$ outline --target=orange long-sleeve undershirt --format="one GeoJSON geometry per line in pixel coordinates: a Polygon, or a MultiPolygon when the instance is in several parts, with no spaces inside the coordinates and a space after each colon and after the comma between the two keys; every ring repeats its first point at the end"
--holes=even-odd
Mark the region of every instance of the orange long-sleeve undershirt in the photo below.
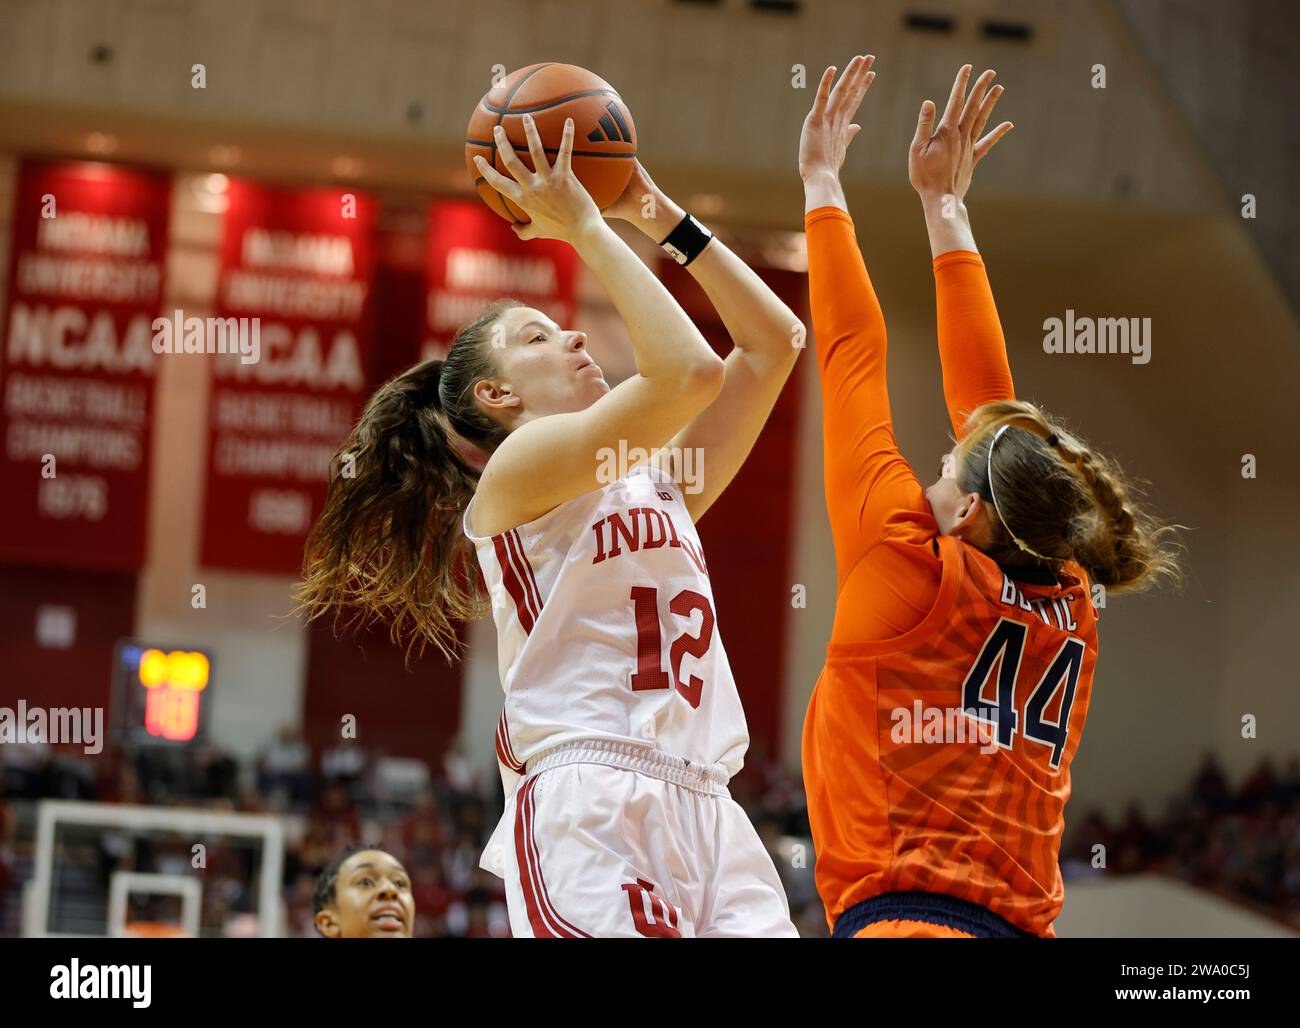
{"type": "MultiPolygon", "coordinates": [[[[884,317],[855,238],[853,222],[844,210],[827,206],[806,213],[810,300],[823,404],[825,493],[837,563],[837,603],[832,642],[874,642],[899,637],[919,624],[934,604],[942,576],[942,564],[935,545],[938,529],[918,478],[899,451],[894,435],[886,379],[887,338],[884,317]]],[[[939,343],[946,403],[957,437],[967,414],[985,402],[1014,396],[1005,343],[983,263],[977,253],[956,250],[934,259],[939,343]]]]}
{"type": "Polygon", "coordinates": [[[936,286],[937,332],[946,404],[956,437],[962,439],[966,417],[981,405],[997,400],[1013,399],[1015,394],[1003,333],[983,261],[979,254],[971,251],[958,250],[942,254],[933,261],[936,286]]]}

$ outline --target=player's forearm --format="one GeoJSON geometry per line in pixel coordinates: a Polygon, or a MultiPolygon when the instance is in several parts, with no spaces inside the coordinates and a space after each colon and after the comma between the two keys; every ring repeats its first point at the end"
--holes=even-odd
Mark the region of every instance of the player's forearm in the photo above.
{"type": "Polygon", "coordinates": [[[721,362],[694,324],[643,261],[602,221],[584,230],[572,243],[580,257],[606,289],[628,328],[638,372],[645,377],[674,377],[695,372],[708,372],[721,362]]]}
{"type": "Polygon", "coordinates": [[[937,332],[945,398],[954,429],[960,439],[967,416],[981,405],[996,400],[1013,399],[1015,394],[1002,330],[991,288],[983,262],[978,254],[959,249],[950,251],[934,260],[937,332]]]}
{"type": "Polygon", "coordinates": [[[856,340],[856,345],[879,349],[882,359],[886,342],[884,315],[867,272],[837,172],[828,168],[813,169],[803,176],[805,192],[805,226],[809,266],[809,288],[813,327],[817,340],[818,363],[824,374],[832,351],[846,341],[856,340]]]}
{"type": "Polygon", "coordinates": [[[713,304],[737,348],[753,353],[762,353],[778,361],[795,360],[804,341],[804,326],[794,313],[753,270],[720,240],[713,238],[687,268],[713,304]]]}
{"type": "Polygon", "coordinates": [[[656,186],[641,197],[636,210],[625,215],[627,222],[658,244],[662,243],[685,216],[685,210],[677,204],[662,190],[656,186]]]}
{"type": "Polygon", "coordinates": [[[817,342],[818,363],[824,375],[835,351],[841,347],[878,353],[882,368],[886,341],[885,319],[856,240],[853,223],[846,215],[833,210],[817,210],[805,215],[809,268],[809,288],[813,327],[817,342]]]}
{"type": "MultiPolygon", "coordinates": [[[[736,346],[741,349],[793,360],[803,342],[803,325],[795,315],[745,262],[715,236],[686,268],[713,304],[736,346]]],[[[686,216],[685,210],[657,187],[629,222],[659,245],[686,216]]]]}
{"type": "Polygon", "coordinates": [[[848,212],[848,208],[838,173],[827,169],[812,172],[804,176],[805,206],[805,215],[820,207],[832,206],[848,212]]]}
{"type": "Polygon", "coordinates": [[[925,194],[921,197],[933,259],[955,250],[978,252],[969,220],[968,211],[963,201],[953,194],[925,194]]]}

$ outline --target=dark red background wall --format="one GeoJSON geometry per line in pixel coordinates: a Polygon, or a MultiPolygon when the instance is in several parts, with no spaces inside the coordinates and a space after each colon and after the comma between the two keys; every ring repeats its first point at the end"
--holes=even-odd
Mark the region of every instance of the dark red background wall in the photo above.
{"type": "Polygon", "coordinates": [[[121,638],[132,636],[136,597],[136,575],[30,566],[0,565],[0,688],[0,706],[14,708],[21,697],[30,705],[104,707],[106,727],[109,717],[114,644],[121,638]],[[76,634],[72,647],[65,649],[41,647],[36,640],[37,609],[46,604],[72,607],[76,613],[76,634]]]}
{"type": "MultiPolygon", "coordinates": [[[[793,541],[793,505],[796,476],[795,462],[800,393],[799,376],[807,361],[799,360],[751,454],[729,486],[698,524],[715,599],[717,620],[747,718],[753,757],[780,758],[782,694],[791,600],[790,564],[793,541]]],[[[712,305],[686,269],[669,260],[662,261],[661,279],[720,355],[729,352],[733,343],[712,305]]],[[[806,324],[806,279],[800,274],[779,270],[760,270],[760,275],[806,324]]]]}

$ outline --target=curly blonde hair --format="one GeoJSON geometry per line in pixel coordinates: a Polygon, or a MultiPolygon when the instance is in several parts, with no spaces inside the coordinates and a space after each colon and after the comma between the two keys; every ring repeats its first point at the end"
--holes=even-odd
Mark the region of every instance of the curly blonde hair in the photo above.
{"type": "Polygon", "coordinates": [[[1053,423],[1038,406],[1024,401],[1006,400],[983,404],[970,415],[956,452],[959,458],[958,484],[962,491],[977,493],[990,505],[994,538],[988,554],[1006,566],[1040,566],[1055,571],[1067,560],[1082,566],[1092,580],[1116,592],[1143,590],[1163,580],[1181,581],[1175,525],[1163,525],[1138,502],[1136,488],[1113,461],[1093,451],[1080,437],[1053,423]]]}

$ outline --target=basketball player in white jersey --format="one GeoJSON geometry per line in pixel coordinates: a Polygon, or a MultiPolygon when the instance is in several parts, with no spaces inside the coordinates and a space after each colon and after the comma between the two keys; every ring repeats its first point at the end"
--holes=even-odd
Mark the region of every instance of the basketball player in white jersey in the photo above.
{"type": "Polygon", "coordinates": [[[480,174],[531,216],[518,236],[567,240],[606,288],[630,332],[637,372],[612,390],[588,354],[584,333],[559,326],[544,312],[504,299],[459,333],[445,361],[424,362],[377,390],[342,453],[354,456],[355,476],[336,478],[308,548],[304,602],[314,615],[348,606],[392,619],[396,638],[406,633],[450,651],[456,643],[451,618],[473,616],[482,609],[473,574],[458,562],[466,536],[474,543],[498,632],[500,676],[507,696],[495,740],[508,802],[483,856],[483,866],[505,878],[513,934],[542,937],[795,936],[786,899],[771,859],[726,784],[742,765],[748,738],[742,707],[718,630],[707,566],[694,525],[743,464],[793,367],[804,332],[797,318],[745,264],[655,187],[639,165],[623,197],[604,213],[637,224],[685,265],[707,293],[737,345],[723,361],[655,276],[609,226],[571,170],[572,121],[551,167],[530,119],[526,128],[535,174],[499,139],[508,177],[479,162],[480,174]],[[610,456],[639,449],[653,456],[610,480],[610,456]],[[490,456],[480,472],[454,437],[466,439],[490,456]],[[686,452],[704,455],[703,475],[685,480],[686,452]]]}

